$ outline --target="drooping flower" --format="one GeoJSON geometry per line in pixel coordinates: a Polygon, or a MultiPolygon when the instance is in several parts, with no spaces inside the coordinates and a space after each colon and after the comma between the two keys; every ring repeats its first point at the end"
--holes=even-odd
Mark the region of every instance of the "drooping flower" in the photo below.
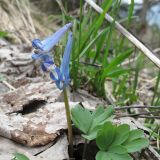
{"type": "Polygon", "coordinates": [[[43,61],[49,61],[49,60],[53,61],[53,59],[51,55],[51,51],[53,48],[64,35],[72,26],[72,23],[69,23],[67,24],[61,28],[52,35],[41,41],[39,39],[35,39],[32,41],[32,45],[35,49],[35,54],[32,55],[32,59],[41,59],[43,61]]]}
{"type": "Polygon", "coordinates": [[[51,55],[51,51],[52,49],[59,40],[64,36],[65,32],[69,30],[70,27],[71,29],[72,24],[70,23],[68,24],[67,24],[51,36],[48,37],[42,41],[38,40],[40,39],[35,39],[32,41],[32,45],[35,49],[35,53],[32,56],[33,59],[40,59],[42,60],[41,67],[44,72],[49,71],[51,79],[55,81],[56,84],[59,89],[63,89],[68,85],[70,81],[69,70],[69,66],[70,56],[72,45],[72,32],[69,33],[68,40],[64,53],[62,61],[60,68],[57,67],[54,62],[54,58],[51,55]]]}
{"type": "Polygon", "coordinates": [[[70,56],[72,47],[72,43],[73,39],[72,36],[72,32],[70,32],[68,36],[68,40],[64,53],[62,61],[60,68],[59,68],[55,66],[55,69],[54,66],[51,70],[50,75],[51,78],[55,81],[57,86],[59,89],[63,89],[67,86],[68,86],[70,81],[69,68],[70,56]],[[53,69],[53,68],[54,68],[54,72],[53,69]]]}

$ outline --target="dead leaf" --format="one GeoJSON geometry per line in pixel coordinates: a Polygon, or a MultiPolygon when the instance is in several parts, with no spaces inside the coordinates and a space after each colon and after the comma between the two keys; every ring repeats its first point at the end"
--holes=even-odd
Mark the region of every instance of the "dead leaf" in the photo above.
{"type": "Polygon", "coordinates": [[[59,138],[56,144],[51,147],[37,156],[37,157],[41,158],[45,160],[58,160],[69,159],[68,150],[68,142],[67,137],[65,134],[59,138]]]}

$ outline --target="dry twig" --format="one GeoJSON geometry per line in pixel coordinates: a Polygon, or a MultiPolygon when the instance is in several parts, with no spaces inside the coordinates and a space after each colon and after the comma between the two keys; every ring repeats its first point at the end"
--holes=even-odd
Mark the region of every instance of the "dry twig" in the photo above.
{"type": "MultiPolygon", "coordinates": [[[[119,23],[113,19],[110,15],[106,13],[105,15],[105,19],[111,23],[115,22],[115,26],[118,31],[119,31],[129,40],[138,48],[150,59],[153,63],[157,65],[158,68],[160,68],[160,59],[157,58],[151,50],[150,50],[132,34],[127,30],[119,23]]],[[[85,0],[89,5],[95,9],[98,13],[102,13],[103,11],[103,9],[96,4],[93,0],[85,0]]]]}

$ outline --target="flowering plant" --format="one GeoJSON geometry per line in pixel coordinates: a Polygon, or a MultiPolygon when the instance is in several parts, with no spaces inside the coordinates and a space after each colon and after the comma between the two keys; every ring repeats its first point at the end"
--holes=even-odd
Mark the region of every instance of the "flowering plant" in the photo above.
{"type": "Polygon", "coordinates": [[[61,90],[63,90],[64,96],[64,100],[66,112],[67,121],[68,129],[68,137],[70,149],[70,153],[72,156],[73,150],[72,129],[71,122],[69,104],[66,88],[69,84],[70,82],[69,67],[70,57],[72,46],[72,32],[69,33],[68,38],[68,42],[67,42],[63,57],[62,62],[60,67],[57,67],[55,63],[54,64],[54,59],[51,54],[51,51],[53,48],[64,35],[72,26],[72,23],[68,23],[70,24],[67,24],[52,35],[41,41],[38,39],[34,39],[32,42],[32,46],[35,48],[33,56],[32,54],[32,59],[37,60],[37,59],[41,60],[41,67],[44,72],[49,72],[51,78],[55,83],[57,87],[61,90]]]}

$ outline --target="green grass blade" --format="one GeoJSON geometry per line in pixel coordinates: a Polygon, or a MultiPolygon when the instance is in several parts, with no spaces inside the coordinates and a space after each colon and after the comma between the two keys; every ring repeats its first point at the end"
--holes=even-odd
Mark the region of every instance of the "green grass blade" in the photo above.
{"type": "Polygon", "coordinates": [[[120,64],[127,58],[130,56],[133,50],[134,49],[130,49],[124,53],[121,54],[114,58],[103,71],[102,77],[104,78],[106,74],[107,76],[108,71],[109,73],[110,71],[111,70],[115,67],[120,64]]]}
{"type": "Polygon", "coordinates": [[[86,53],[92,46],[103,33],[105,31],[101,31],[96,37],[92,39],[92,40],[84,49],[80,54],[79,57],[82,57],[85,53],[86,55],[86,53]]]}
{"type": "Polygon", "coordinates": [[[134,0],[131,0],[131,3],[129,8],[128,19],[129,24],[131,21],[134,9],[134,0]]]}

